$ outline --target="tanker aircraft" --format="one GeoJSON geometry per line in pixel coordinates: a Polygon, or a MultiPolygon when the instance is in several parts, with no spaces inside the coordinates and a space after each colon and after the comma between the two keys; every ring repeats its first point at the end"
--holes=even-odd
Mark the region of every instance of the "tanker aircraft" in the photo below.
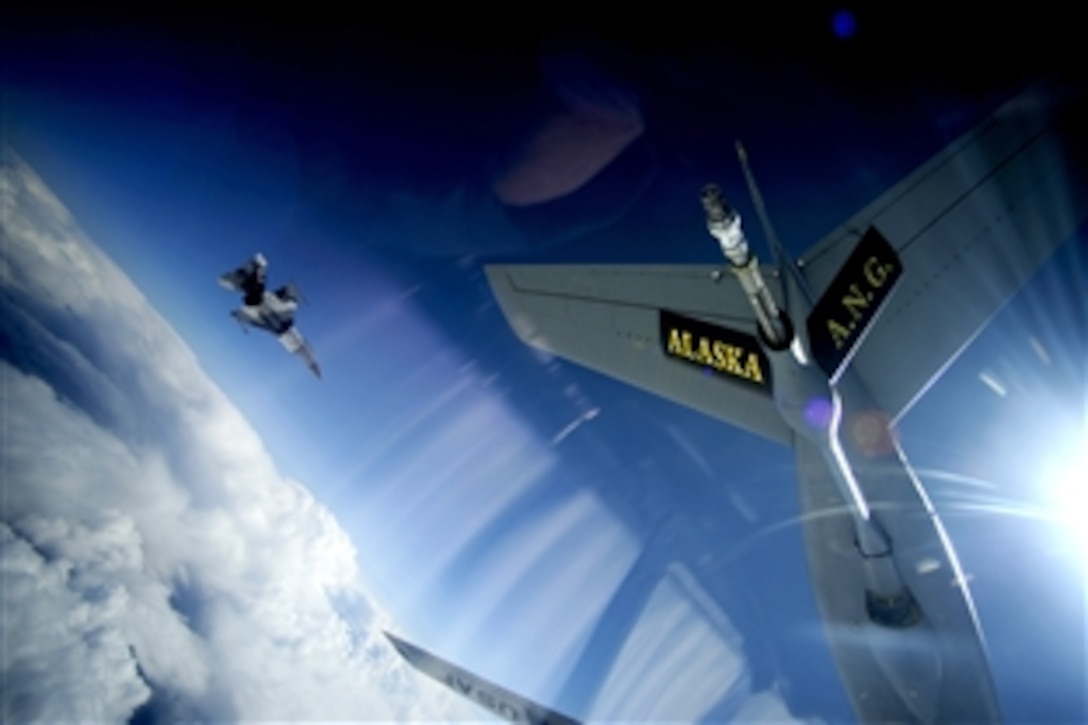
{"type": "MultiPolygon", "coordinates": [[[[837,669],[860,722],[995,722],[1001,719],[983,634],[965,573],[940,518],[895,437],[896,422],[1056,248],[1083,228],[1088,214],[1088,109],[1083,91],[1051,85],[1034,87],[1015,98],[793,260],[776,239],[740,144],[740,163],[776,264],[763,267],[752,253],[737,214],[714,185],[705,187],[701,199],[709,230],[726,258],[725,268],[714,265],[491,265],[485,271],[502,311],[520,340],[794,449],[805,544],[813,589],[837,669]]],[[[525,699],[391,635],[395,647],[416,667],[506,719],[523,722],[572,722],[571,718],[525,699]]]]}

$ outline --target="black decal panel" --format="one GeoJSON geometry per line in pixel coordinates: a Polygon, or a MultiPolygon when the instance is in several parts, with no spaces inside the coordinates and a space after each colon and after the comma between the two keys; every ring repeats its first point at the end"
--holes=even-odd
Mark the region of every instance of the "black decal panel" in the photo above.
{"type": "Polygon", "coordinates": [[[885,238],[871,226],[841,268],[809,316],[807,326],[811,351],[817,363],[830,378],[834,379],[871,324],[902,274],[901,263],[895,251],[885,238]]]}
{"type": "Polygon", "coordinates": [[[660,310],[660,331],[662,350],[666,356],[707,371],[712,374],[770,393],[771,389],[770,370],[768,360],[761,346],[754,336],[684,316],[665,310],[660,310]]]}

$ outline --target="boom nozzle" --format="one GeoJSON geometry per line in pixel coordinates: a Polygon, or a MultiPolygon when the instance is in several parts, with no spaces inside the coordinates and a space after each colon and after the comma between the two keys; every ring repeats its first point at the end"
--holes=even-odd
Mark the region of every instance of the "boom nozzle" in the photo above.
{"type": "Polygon", "coordinates": [[[735,212],[722,195],[720,189],[714,184],[707,184],[703,189],[701,193],[701,198],[709,223],[718,222],[722,222],[735,215],[735,212]]]}
{"type": "Polygon", "coordinates": [[[776,349],[783,349],[790,344],[792,335],[761,275],[758,260],[750,253],[748,243],[741,226],[741,216],[727,203],[716,184],[707,184],[701,192],[701,201],[706,215],[708,232],[717,239],[724,255],[729,260],[731,268],[743,287],[754,309],[761,332],[768,343],[776,349]]]}
{"type": "Polygon", "coordinates": [[[724,254],[735,268],[743,267],[748,264],[750,257],[747,240],[742,230],[740,215],[728,204],[717,185],[709,184],[702,189],[701,199],[706,215],[708,232],[718,240],[724,254]]]}

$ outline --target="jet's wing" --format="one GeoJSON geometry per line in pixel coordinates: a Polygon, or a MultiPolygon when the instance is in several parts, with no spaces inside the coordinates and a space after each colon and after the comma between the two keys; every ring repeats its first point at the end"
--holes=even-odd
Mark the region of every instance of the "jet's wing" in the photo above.
{"type": "Polygon", "coordinates": [[[1060,244],[1070,238],[1088,217],[1088,114],[1083,92],[1038,88],[1018,96],[850,219],[806,253],[800,263],[815,293],[824,295],[807,327],[818,359],[818,338],[835,338],[837,344],[857,345],[852,364],[885,411],[899,417],[1060,244]],[[866,259],[848,260],[867,231],[873,228],[888,241],[900,260],[901,275],[896,289],[869,330],[852,322],[862,317],[845,298],[865,287],[866,259]]]}
{"type": "Polygon", "coordinates": [[[256,264],[251,261],[233,270],[220,275],[217,279],[218,284],[225,289],[233,291],[241,291],[246,281],[252,277],[256,270],[256,264]]]}
{"type": "Polygon", "coordinates": [[[417,669],[464,697],[468,698],[502,718],[514,723],[528,723],[532,725],[578,725],[576,720],[507,690],[485,679],[465,670],[387,632],[386,636],[402,656],[417,669]]]}
{"type": "MultiPolygon", "coordinates": [[[[492,265],[485,268],[493,291],[514,332],[526,343],[782,443],[789,443],[790,433],[773,405],[770,369],[755,336],[757,327],[750,305],[736,280],[713,265],[625,265],[603,266],[571,265],[492,265]]],[[[764,276],[772,283],[776,273],[767,269],[764,276]]]]}
{"type": "Polygon", "coordinates": [[[321,371],[311,348],[297,327],[293,325],[284,332],[278,335],[277,338],[283,347],[289,352],[298,356],[319,380],[322,376],[321,371]]]}
{"type": "Polygon", "coordinates": [[[244,308],[236,308],[229,313],[242,326],[244,331],[248,327],[252,327],[273,332],[272,328],[259,316],[248,314],[244,308]]]}

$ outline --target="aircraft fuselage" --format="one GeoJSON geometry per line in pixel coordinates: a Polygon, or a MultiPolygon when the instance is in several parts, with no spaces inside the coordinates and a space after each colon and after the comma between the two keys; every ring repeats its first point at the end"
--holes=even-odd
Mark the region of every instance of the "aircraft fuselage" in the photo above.
{"type": "Polygon", "coordinates": [[[795,436],[801,504],[813,581],[833,653],[859,711],[874,719],[932,722],[941,719],[992,721],[1000,719],[981,631],[962,568],[936,512],[897,442],[892,417],[880,409],[861,380],[845,363],[891,292],[900,269],[894,254],[873,229],[869,245],[863,242],[824,296],[813,305],[798,280],[794,281],[784,329],[805,330],[818,339],[815,353],[805,332],[795,333],[787,346],[761,341],[770,370],[775,405],[795,436]],[[808,320],[807,328],[792,322],[808,320]]]}
{"type": "Polygon", "coordinates": [[[238,309],[236,316],[240,321],[251,326],[270,331],[277,335],[285,333],[293,324],[293,314],[298,305],[294,301],[280,299],[273,292],[264,291],[261,304],[244,304],[238,309]]]}

